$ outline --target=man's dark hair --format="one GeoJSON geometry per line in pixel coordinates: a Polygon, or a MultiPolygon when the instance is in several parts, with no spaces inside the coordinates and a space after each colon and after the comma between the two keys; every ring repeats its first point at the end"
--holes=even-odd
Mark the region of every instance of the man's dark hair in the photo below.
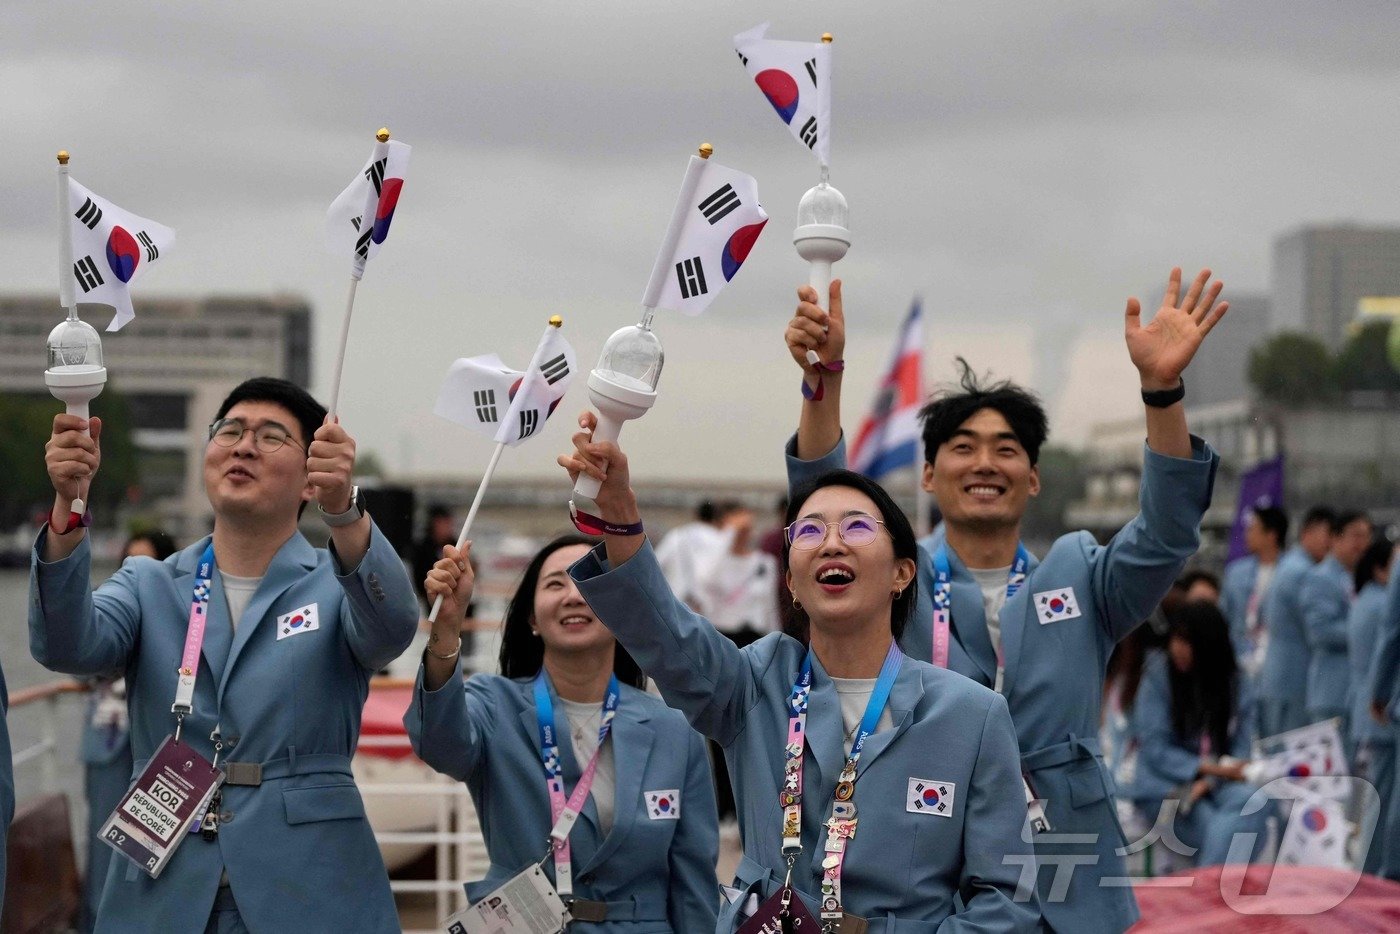
{"type": "Polygon", "coordinates": [[[1355,590],[1359,593],[1361,589],[1369,583],[1376,582],[1376,571],[1389,567],[1394,549],[1394,543],[1383,537],[1374,540],[1368,547],[1358,562],[1354,574],[1355,590]]]}
{"type": "MultiPolygon", "coordinates": [[[[543,666],[544,642],[532,633],[533,628],[535,596],[544,562],[555,552],[574,545],[596,546],[600,539],[572,533],[559,536],[543,546],[530,561],[508,606],[502,626],[502,639],[498,656],[501,674],[512,679],[533,678],[543,666]]],[[[620,682],[644,690],[648,679],[620,642],[615,645],[614,672],[620,682]]]]}
{"type": "Polygon", "coordinates": [[[233,406],[244,401],[273,403],[285,408],[295,417],[302,436],[301,445],[304,449],[309,446],[317,429],[322,425],[328,410],[318,402],[303,388],[283,379],[271,377],[256,377],[245,381],[233,389],[220,406],[215,416],[215,421],[224,417],[233,406]]]}
{"type": "MultiPolygon", "coordinates": [[[[302,436],[301,446],[304,452],[309,446],[317,429],[322,425],[328,410],[318,402],[305,389],[287,380],[273,377],[256,377],[244,381],[232,390],[218,409],[214,421],[223,418],[233,406],[245,401],[277,404],[290,412],[296,420],[302,436]]],[[[304,511],[308,502],[303,501],[298,511],[299,518],[304,511]]]]}
{"type": "Polygon", "coordinates": [[[939,447],[949,440],[966,421],[983,409],[993,409],[1005,418],[1017,440],[1026,451],[1032,466],[1037,464],[1040,450],[1048,435],[1047,416],[1038,398],[1032,393],[1008,381],[982,385],[965,360],[959,356],[956,361],[962,370],[957,391],[947,393],[927,403],[920,411],[925,460],[932,465],[939,447]]]}
{"type": "Polygon", "coordinates": [[[1279,548],[1283,548],[1286,542],[1289,521],[1286,513],[1281,508],[1256,506],[1251,511],[1263,529],[1272,533],[1279,548]]]}
{"type": "Polygon", "coordinates": [[[719,512],[714,502],[707,498],[700,501],[697,506],[695,516],[698,521],[708,524],[714,524],[719,517],[719,512]]]}
{"type": "MultiPolygon", "coordinates": [[[[785,514],[784,526],[791,526],[808,499],[820,489],[833,486],[848,487],[864,494],[873,501],[892,539],[895,559],[911,559],[917,564],[919,557],[917,540],[906,516],[881,485],[862,475],[848,470],[841,469],[827,472],[804,484],[794,491],[785,514]]],[[[901,638],[917,603],[917,574],[894,600],[891,609],[891,631],[896,640],[901,638]]],[[[792,625],[786,628],[787,633],[806,643],[810,624],[804,608],[795,606],[790,620],[792,625]]],[[[785,578],[789,571],[791,544],[785,541],[782,552],[781,571],[785,578]]]]}
{"type": "Polygon", "coordinates": [[[1371,526],[1371,521],[1366,511],[1348,510],[1340,513],[1333,519],[1332,530],[1334,535],[1340,535],[1347,527],[1356,522],[1363,521],[1371,526]]]}
{"type": "Polygon", "coordinates": [[[1324,523],[1328,525],[1329,529],[1335,526],[1336,514],[1333,509],[1325,505],[1313,505],[1305,514],[1299,531],[1305,531],[1318,523],[1324,523]]]}

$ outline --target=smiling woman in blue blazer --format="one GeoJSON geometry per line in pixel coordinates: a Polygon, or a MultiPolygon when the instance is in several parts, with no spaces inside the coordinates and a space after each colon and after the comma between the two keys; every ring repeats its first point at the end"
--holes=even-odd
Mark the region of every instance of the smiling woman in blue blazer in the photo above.
{"type": "Polygon", "coordinates": [[[608,537],[570,570],[592,608],[658,685],[665,699],[723,748],[733,782],[744,853],[717,930],[733,932],[750,913],[770,920],[785,896],[810,914],[812,930],[859,932],[862,917],[873,934],[916,934],[960,930],[1035,930],[1040,917],[1033,889],[1034,868],[1014,734],[1005,700],[969,679],[902,655],[895,641],[915,601],[915,539],[906,519],[879,485],[848,471],[831,472],[798,492],[789,507],[784,571],[809,630],[808,643],[775,632],[741,650],[673,595],[640,528],[638,505],[629,486],[627,460],[615,444],[591,440],[596,418],[585,412],[572,454],[559,459],[575,478],[581,471],[603,482],[596,500],[608,537]]]}
{"type": "Polygon", "coordinates": [[[541,724],[553,725],[565,796],[572,794],[596,749],[611,697],[616,698],[591,791],[568,839],[567,870],[572,879],[573,934],[687,934],[714,928],[718,898],[715,870],[718,846],[716,807],[708,758],[702,740],[678,714],[641,690],[646,678],[586,604],[566,571],[596,540],[570,534],[551,541],[531,560],[506,614],[500,657],[501,675],[478,674],[462,682],[459,627],[474,584],[467,553],[448,546],[424,583],[429,598],[443,597],[411,705],[404,718],[415,752],[434,769],[466,782],[479,816],[491,863],[487,876],[465,886],[473,904],[531,865],[540,862],[562,896],[560,856],[545,860],[553,819],[542,753],[541,724]]]}

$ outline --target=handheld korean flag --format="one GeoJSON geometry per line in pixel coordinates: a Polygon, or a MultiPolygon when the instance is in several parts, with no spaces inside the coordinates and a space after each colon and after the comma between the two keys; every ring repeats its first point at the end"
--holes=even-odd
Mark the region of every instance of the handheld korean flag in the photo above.
{"type": "Polygon", "coordinates": [[[825,35],[819,43],[765,39],[769,24],[765,23],[734,37],[734,45],[741,63],[797,141],[815,154],[821,167],[829,166],[831,81],[832,69],[830,35],[825,35]]]}
{"type": "Polygon", "coordinates": [[[661,307],[692,315],[703,313],[720,290],[737,274],[769,218],[759,202],[756,179],[709,160],[714,148],[704,143],[698,156],[690,157],[675,209],[641,302],[648,309],[661,307]]]}
{"type": "Polygon", "coordinates": [[[63,264],[69,274],[61,276],[60,297],[64,306],[70,308],[77,302],[106,304],[116,309],[116,314],[105,330],[116,332],[135,317],[129,290],[132,282],[164,258],[174,244],[175,232],[169,228],[131,213],[98,196],[68,176],[66,163],[60,165],[60,191],[66,190],[67,217],[63,227],[63,264]]]}
{"type": "MultiPolygon", "coordinates": [[[[561,334],[562,317],[552,316],[526,371],[508,369],[495,354],[455,360],[449,369],[434,409],[436,415],[490,436],[496,444],[456,544],[458,550],[463,547],[503,450],[538,434],[567,391],[577,367],[574,351],[561,334]]],[[[443,601],[438,597],[428,618],[434,622],[443,601]]]]}
{"type": "Polygon", "coordinates": [[[404,183],[411,147],[390,139],[388,128],[381,128],[376,135],[376,143],[370,158],[361,171],[333,202],[327,213],[326,240],[331,252],[345,256],[351,260],[351,281],[343,323],[329,410],[332,415],[336,413],[350,325],[358,282],[362,278],[367,261],[375,256],[387,237],[404,183]]]}

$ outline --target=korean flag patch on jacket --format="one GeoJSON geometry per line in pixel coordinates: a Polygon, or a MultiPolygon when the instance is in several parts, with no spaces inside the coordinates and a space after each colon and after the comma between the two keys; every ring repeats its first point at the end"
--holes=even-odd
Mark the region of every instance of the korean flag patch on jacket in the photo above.
{"type": "Polygon", "coordinates": [[[1081,613],[1073,588],[1067,587],[1059,589],[1035,593],[1033,600],[1039,621],[1042,625],[1063,620],[1080,617],[1081,613]]]}
{"type": "Polygon", "coordinates": [[[318,608],[317,603],[313,603],[278,617],[277,624],[278,628],[277,640],[319,629],[318,608]]]}
{"type": "Polygon", "coordinates": [[[908,781],[908,787],[906,801],[906,811],[910,813],[935,815],[945,817],[952,817],[956,786],[955,783],[911,777],[908,781]]]}
{"type": "Polygon", "coordinates": [[[678,820],[680,816],[680,810],[679,801],[680,793],[679,789],[664,789],[645,792],[645,800],[649,818],[653,820],[678,820]]]}

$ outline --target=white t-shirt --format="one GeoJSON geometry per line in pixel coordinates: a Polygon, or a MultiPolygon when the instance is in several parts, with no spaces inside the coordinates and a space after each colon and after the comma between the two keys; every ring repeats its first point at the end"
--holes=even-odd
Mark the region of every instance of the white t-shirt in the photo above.
{"type": "Polygon", "coordinates": [[[697,575],[719,549],[726,547],[728,540],[723,532],[715,526],[706,523],[695,521],[677,527],[666,534],[656,546],[655,556],[671,589],[681,600],[689,603],[696,600],[695,593],[697,575]]]}
{"type": "MultiPolygon", "coordinates": [[[[843,747],[848,753],[854,742],[855,734],[864,715],[878,679],[853,679],[832,677],[832,682],[840,700],[844,733],[843,747]]],[[[876,733],[882,732],[893,727],[893,719],[887,702],[876,725],[876,733]]]]}
{"type": "MultiPolygon", "coordinates": [[[[572,701],[560,698],[570,726],[569,735],[580,770],[584,769],[598,747],[598,731],[601,723],[602,703],[572,701]]],[[[610,734],[600,756],[590,795],[593,799],[598,816],[600,828],[604,835],[610,832],[614,822],[615,810],[616,776],[613,742],[610,734]]]]}
{"type": "Polygon", "coordinates": [[[232,627],[236,630],[247,607],[263,578],[259,577],[239,577],[220,571],[222,586],[225,595],[232,627]]]}
{"type": "Polygon", "coordinates": [[[977,583],[982,593],[984,605],[984,613],[989,635],[994,651],[999,653],[1001,636],[1000,629],[1000,613],[1006,601],[1008,584],[1011,566],[1009,565],[1001,568],[987,569],[968,569],[977,583]]]}

